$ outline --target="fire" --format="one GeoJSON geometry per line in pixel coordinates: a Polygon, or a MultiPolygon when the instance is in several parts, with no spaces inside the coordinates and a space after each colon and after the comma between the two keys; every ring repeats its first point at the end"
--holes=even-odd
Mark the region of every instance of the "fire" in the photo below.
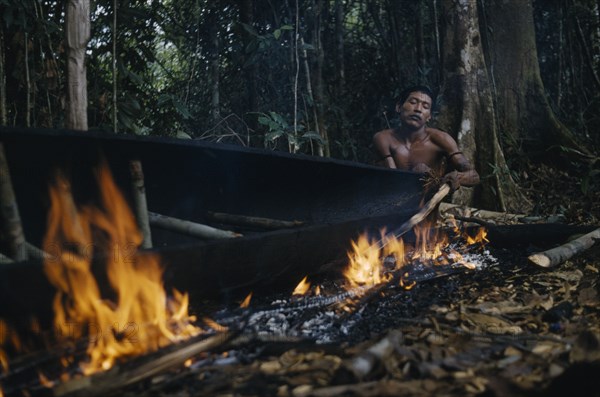
{"type": "MultiPolygon", "coordinates": [[[[473,264],[463,261],[463,257],[458,251],[450,248],[450,237],[438,229],[426,224],[413,228],[417,239],[414,247],[406,246],[403,239],[390,234],[386,234],[386,230],[382,230],[380,239],[370,239],[367,234],[360,235],[357,240],[351,242],[352,248],[348,253],[349,262],[344,272],[345,277],[349,287],[354,288],[361,286],[369,287],[392,280],[394,274],[399,275],[399,285],[405,289],[411,289],[416,283],[406,281],[410,274],[402,271],[402,276],[400,270],[407,264],[415,260],[425,264],[440,265],[446,265],[450,263],[458,263],[469,268],[474,268],[473,264]]],[[[487,243],[487,232],[484,228],[480,228],[476,236],[472,237],[466,233],[462,233],[455,223],[453,231],[469,245],[487,243]]]]}
{"type": "Polygon", "coordinates": [[[240,304],[240,308],[248,308],[250,304],[252,298],[253,292],[250,292],[246,297],[240,304]]]}
{"type": "Polygon", "coordinates": [[[295,288],[293,292],[292,291],[292,295],[302,295],[306,294],[309,290],[311,285],[311,283],[307,281],[307,276],[305,276],[295,288]]]}
{"type": "Polygon", "coordinates": [[[70,184],[62,175],[58,175],[55,183],[50,189],[51,206],[48,217],[47,232],[44,241],[44,250],[52,255],[44,264],[44,269],[50,281],[57,289],[53,305],[55,313],[54,323],[60,337],[66,339],[88,338],[87,361],[79,364],[84,374],[110,369],[119,358],[142,354],[197,334],[200,330],[192,324],[196,318],[188,315],[188,296],[173,290],[173,296],[168,298],[162,283],[162,270],[157,256],[136,256],[135,252],[143,240],[133,215],[129,209],[124,198],[113,181],[108,167],[104,165],[98,169],[96,174],[101,193],[101,208],[90,206],[76,207],[71,194],[70,184]],[[92,272],[92,261],[95,267],[100,263],[106,271],[113,299],[104,297],[92,272]]]}

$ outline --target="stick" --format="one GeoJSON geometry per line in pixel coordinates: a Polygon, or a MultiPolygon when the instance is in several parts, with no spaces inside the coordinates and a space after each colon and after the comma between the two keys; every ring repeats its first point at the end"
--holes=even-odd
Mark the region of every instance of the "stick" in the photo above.
{"type": "Polygon", "coordinates": [[[148,214],[144,178],[141,162],[138,160],[131,160],[129,164],[130,166],[130,172],[132,179],[133,194],[137,221],[143,236],[141,247],[147,249],[152,248],[152,243],[150,226],[148,214]]]}
{"type": "Polygon", "coordinates": [[[443,198],[449,194],[450,190],[450,186],[447,184],[443,184],[439,189],[427,203],[414,215],[407,221],[392,233],[397,238],[398,238],[413,228],[417,224],[427,217],[436,206],[440,203],[443,198]]]}
{"type": "Polygon", "coordinates": [[[599,228],[570,242],[552,249],[542,252],[533,254],[528,257],[529,261],[536,265],[547,268],[553,267],[564,262],[573,256],[584,251],[593,246],[596,241],[600,238],[600,228],[599,228]]]}
{"type": "Polygon", "coordinates": [[[32,244],[26,241],[25,244],[25,248],[27,251],[28,255],[32,258],[40,260],[43,259],[49,259],[53,257],[48,253],[39,248],[32,244]]]}
{"type": "Polygon", "coordinates": [[[207,218],[213,221],[237,225],[248,226],[255,226],[267,229],[275,229],[291,228],[303,225],[303,222],[299,221],[287,221],[258,217],[247,216],[213,212],[207,212],[207,218]]]}
{"type": "Polygon", "coordinates": [[[0,253],[0,265],[7,264],[15,262],[14,261],[8,257],[0,253]]]}
{"type": "Polygon", "coordinates": [[[166,216],[148,211],[149,221],[152,226],[200,238],[233,238],[242,236],[241,234],[230,231],[218,229],[205,225],[166,216]]]}
{"type": "Polygon", "coordinates": [[[0,142],[0,216],[1,230],[4,237],[7,241],[8,249],[8,256],[17,261],[22,261],[27,260],[27,253],[25,249],[25,238],[17,204],[12,184],[8,167],[8,163],[5,154],[3,144],[0,142]]]}
{"type": "Polygon", "coordinates": [[[230,332],[224,332],[190,344],[177,349],[169,353],[164,354],[153,360],[137,365],[133,365],[130,367],[126,365],[114,367],[106,372],[74,379],[59,385],[53,389],[54,396],[68,396],[72,397],[77,396],[88,396],[105,395],[120,389],[128,385],[136,383],[154,376],[171,368],[182,365],[187,360],[200,353],[208,351],[222,345],[228,341],[234,333],[230,332]]]}

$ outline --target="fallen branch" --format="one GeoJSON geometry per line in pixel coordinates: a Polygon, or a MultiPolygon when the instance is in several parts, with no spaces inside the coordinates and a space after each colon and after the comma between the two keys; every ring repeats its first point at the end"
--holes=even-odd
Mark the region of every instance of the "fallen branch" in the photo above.
{"type": "Polygon", "coordinates": [[[217,222],[236,225],[257,227],[275,230],[280,229],[297,227],[303,225],[303,222],[299,221],[285,221],[260,217],[256,217],[213,212],[207,212],[207,219],[217,222]]]}
{"type": "Polygon", "coordinates": [[[228,342],[235,333],[225,332],[198,341],[189,343],[171,352],[161,355],[155,359],[139,364],[132,361],[130,365],[116,366],[106,372],[74,379],[60,384],[53,389],[54,396],[95,396],[105,395],[154,376],[172,368],[183,365],[185,361],[200,353],[212,350],[228,342]]]}
{"type": "Polygon", "coordinates": [[[48,253],[30,243],[26,241],[25,244],[25,248],[30,258],[41,260],[48,259],[52,258],[52,256],[48,253]]]}
{"type": "Polygon", "coordinates": [[[548,268],[556,266],[562,263],[575,255],[584,251],[593,246],[596,241],[600,239],[600,228],[599,228],[570,242],[552,249],[542,252],[533,254],[528,257],[529,261],[536,265],[548,268]]]}
{"type": "Polygon", "coordinates": [[[241,234],[230,231],[215,228],[202,224],[170,217],[152,212],[148,212],[150,225],[160,228],[200,238],[212,238],[216,239],[223,238],[233,238],[242,236],[241,234]]]}
{"type": "Polygon", "coordinates": [[[14,261],[10,258],[0,253],[0,265],[5,264],[13,263],[14,261]]]}

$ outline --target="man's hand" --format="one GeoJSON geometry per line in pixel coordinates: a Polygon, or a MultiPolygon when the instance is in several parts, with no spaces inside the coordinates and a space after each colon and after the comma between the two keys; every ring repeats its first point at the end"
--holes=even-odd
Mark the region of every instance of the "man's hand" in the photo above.
{"type": "Polygon", "coordinates": [[[431,172],[431,168],[425,164],[423,163],[418,163],[413,167],[411,168],[411,172],[412,171],[420,173],[427,173],[431,172]]]}
{"type": "Polygon", "coordinates": [[[461,185],[459,180],[459,176],[457,171],[453,171],[451,172],[446,174],[442,177],[441,182],[443,184],[449,184],[450,187],[452,192],[457,190],[459,189],[461,185]]]}

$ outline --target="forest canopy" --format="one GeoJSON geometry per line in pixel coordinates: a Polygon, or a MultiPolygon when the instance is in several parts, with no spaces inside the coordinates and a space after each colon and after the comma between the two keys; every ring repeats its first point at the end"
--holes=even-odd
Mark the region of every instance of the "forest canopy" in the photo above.
{"type": "MultiPolygon", "coordinates": [[[[595,154],[600,143],[600,0],[511,1],[487,0],[432,0],[410,1],[386,0],[248,0],[226,1],[186,0],[96,0],[89,3],[90,33],[85,52],[88,129],[143,135],[160,135],[201,139],[372,163],[371,134],[395,123],[394,100],[402,89],[412,84],[426,84],[440,94],[436,108],[440,112],[432,124],[452,133],[473,160],[485,183],[463,200],[505,210],[519,206],[519,180],[526,171],[525,159],[553,163],[558,158],[569,167],[577,161],[582,191],[596,176],[595,154]],[[466,119],[471,127],[463,131],[466,119]]],[[[22,1],[2,0],[0,40],[0,122],[7,126],[62,128],[66,126],[67,64],[65,32],[67,2],[47,0],[22,1]]]]}

